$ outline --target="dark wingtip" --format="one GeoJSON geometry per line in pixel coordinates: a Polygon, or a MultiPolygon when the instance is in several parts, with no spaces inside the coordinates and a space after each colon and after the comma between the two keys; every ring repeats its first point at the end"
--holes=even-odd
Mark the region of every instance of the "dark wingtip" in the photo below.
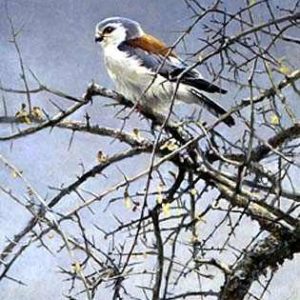
{"type": "Polygon", "coordinates": [[[231,127],[235,125],[235,121],[234,121],[233,117],[230,116],[226,117],[223,121],[227,126],[231,127]]]}
{"type": "Polygon", "coordinates": [[[219,87],[219,92],[222,94],[226,94],[227,92],[228,91],[220,88],[219,87]]]}

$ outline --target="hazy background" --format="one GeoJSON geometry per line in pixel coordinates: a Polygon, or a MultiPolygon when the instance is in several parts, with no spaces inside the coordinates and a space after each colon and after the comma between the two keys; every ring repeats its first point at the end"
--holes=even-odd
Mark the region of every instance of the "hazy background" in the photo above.
{"type": "MultiPolygon", "coordinates": [[[[47,86],[56,88],[78,97],[82,95],[90,81],[94,80],[107,87],[113,87],[104,69],[99,48],[94,42],[94,29],[97,22],[104,18],[112,16],[125,16],[139,21],[145,30],[161,38],[168,44],[172,44],[190,22],[191,13],[186,7],[184,1],[176,0],[108,0],[34,0],[8,0],[9,12],[17,28],[24,25],[19,41],[25,63],[38,77],[47,86]]],[[[11,143],[0,143],[1,154],[16,165],[42,196],[48,199],[56,193],[49,187],[57,187],[72,181],[82,170],[81,163],[88,169],[96,163],[96,154],[99,148],[110,155],[124,146],[117,143],[110,145],[106,139],[89,135],[77,134],[70,151],[68,148],[71,132],[54,130],[46,130],[39,133],[11,143]]],[[[36,247],[26,252],[9,273],[26,282],[27,286],[21,286],[8,280],[2,280],[0,284],[0,299],[10,300],[51,299],[62,299],[61,293],[67,289],[56,271],[56,265],[68,266],[69,262],[65,260],[65,256],[51,255],[41,248],[36,247]]],[[[10,36],[9,25],[4,10],[4,1],[0,0],[0,80],[4,86],[22,88],[18,59],[13,45],[9,41],[10,36]]],[[[300,263],[298,258],[291,262],[286,262],[284,267],[276,274],[270,288],[271,293],[266,299],[278,300],[287,299],[296,300],[300,277],[300,263]]],[[[7,238],[18,232],[26,223],[30,216],[21,208],[1,193],[0,204],[0,245],[2,249],[7,238]]],[[[121,123],[113,117],[113,110],[105,107],[100,103],[83,109],[75,115],[81,121],[87,110],[99,124],[119,128],[121,123]]],[[[2,185],[11,186],[18,195],[24,194],[24,187],[11,176],[1,164],[0,171],[0,180],[2,185]]],[[[8,104],[8,111],[12,116],[20,107],[20,103],[26,101],[22,95],[5,95],[8,104]]],[[[197,40],[197,34],[204,34],[199,27],[187,39],[187,50],[194,50],[202,44],[197,40]]],[[[103,222],[109,229],[112,213],[126,213],[124,207],[115,206],[112,210],[101,216],[103,222]]],[[[49,111],[55,111],[54,107],[42,97],[50,97],[43,94],[33,96],[34,104],[42,106],[49,111]]],[[[147,165],[147,160],[139,160],[132,169],[125,169],[129,173],[136,173],[147,165]]],[[[93,189],[96,183],[98,190],[107,184],[103,177],[101,181],[92,181],[84,187],[93,189]]],[[[105,172],[111,179],[110,184],[120,178],[120,174],[116,175],[116,169],[105,172]]],[[[73,207],[73,196],[67,196],[59,206],[73,207]]],[[[237,9],[236,1],[225,1],[229,11],[237,9]]],[[[0,135],[9,134],[11,128],[0,126],[0,135]]],[[[139,127],[138,118],[133,118],[128,127],[139,127]]],[[[71,103],[60,101],[62,106],[68,107],[71,103]]],[[[251,227],[244,231],[246,236],[251,233],[251,227]]],[[[229,107],[233,98],[223,105],[229,107]]],[[[286,56],[285,49],[277,50],[286,56]]],[[[31,87],[35,86],[34,81],[30,79],[31,87]]],[[[110,103],[106,100],[101,103],[110,103]]]]}

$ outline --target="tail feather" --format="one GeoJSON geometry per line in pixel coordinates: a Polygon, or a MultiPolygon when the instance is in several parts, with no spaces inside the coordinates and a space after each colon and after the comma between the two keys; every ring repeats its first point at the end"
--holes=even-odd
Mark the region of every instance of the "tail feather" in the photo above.
{"type": "MultiPolygon", "coordinates": [[[[208,110],[210,112],[217,117],[219,117],[227,112],[226,110],[215,102],[199,91],[195,89],[190,89],[191,93],[198,98],[198,103],[208,110]]],[[[234,119],[230,116],[227,116],[223,121],[226,125],[231,126],[235,125],[235,123],[234,119]]]]}
{"type": "Polygon", "coordinates": [[[181,81],[181,82],[191,86],[191,87],[211,93],[220,93],[224,94],[228,92],[227,91],[201,78],[194,78],[184,77],[181,81]]]}
{"type": "Polygon", "coordinates": [[[186,72],[180,80],[180,82],[200,90],[211,93],[220,93],[224,94],[228,92],[227,91],[201,77],[201,76],[195,69],[187,71],[185,68],[175,68],[173,71],[168,74],[167,78],[171,81],[176,82],[179,76],[184,72],[186,72]]]}

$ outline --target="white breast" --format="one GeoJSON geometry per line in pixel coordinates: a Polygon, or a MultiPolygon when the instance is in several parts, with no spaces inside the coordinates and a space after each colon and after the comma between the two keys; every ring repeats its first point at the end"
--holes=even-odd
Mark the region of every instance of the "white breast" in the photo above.
{"type": "MultiPolygon", "coordinates": [[[[104,49],[104,57],[106,66],[109,74],[113,81],[115,82],[117,91],[133,102],[140,102],[142,105],[151,106],[151,108],[163,109],[167,109],[171,101],[174,92],[175,84],[170,82],[163,77],[157,74],[154,81],[153,81],[155,73],[141,65],[141,63],[138,59],[131,57],[125,52],[121,51],[115,46],[106,46],[104,49]]],[[[182,96],[186,97],[188,91],[180,84],[176,97],[179,101],[182,96]]]]}
{"type": "Polygon", "coordinates": [[[130,98],[134,101],[138,101],[138,96],[140,96],[143,91],[142,90],[151,82],[152,74],[147,68],[143,67],[139,61],[133,57],[129,57],[127,53],[119,50],[117,47],[114,46],[110,47],[105,47],[104,52],[105,63],[109,74],[115,83],[117,90],[121,93],[126,97],[130,98]]]}

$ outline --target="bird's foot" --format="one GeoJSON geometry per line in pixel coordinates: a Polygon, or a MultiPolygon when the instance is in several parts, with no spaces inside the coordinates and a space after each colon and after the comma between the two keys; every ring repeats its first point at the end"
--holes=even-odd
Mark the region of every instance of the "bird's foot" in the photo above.
{"type": "Polygon", "coordinates": [[[131,116],[134,111],[136,111],[140,113],[143,111],[142,107],[140,103],[141,102],[136,102],[130,110],[128,114],[126,115],[126,119],[127,119],[131,116]]]}

